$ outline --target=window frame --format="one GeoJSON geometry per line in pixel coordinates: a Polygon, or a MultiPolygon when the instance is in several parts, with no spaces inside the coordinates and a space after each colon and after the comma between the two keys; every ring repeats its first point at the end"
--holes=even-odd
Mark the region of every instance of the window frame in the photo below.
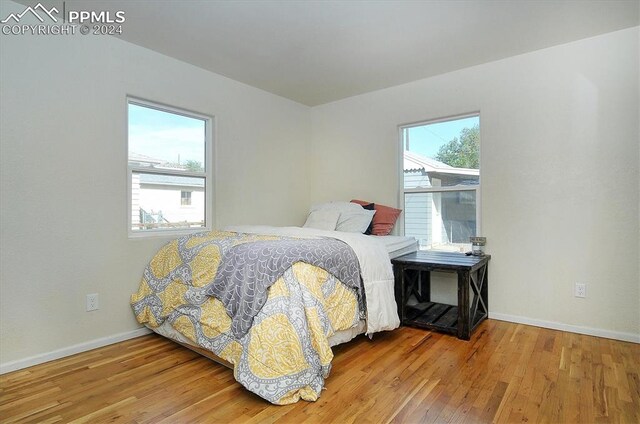
{"type": "Polygon", "coordinates": [[[215,207],[214,196],[214,172],[215,160],[214,145],[215,117],[185,109],[172,106],[138,97],[127,95],[125,101],[126,164],[127,172],[127,215],[126,219],[128,236],[131,239],[185,235],[205,231],[210,231],[215,227],[213,211],[215,207]],[[129,163],[129,108],[131,104],[153,109],[164,112],[201,120],[205,121],[204,172],[199,172],[184,170],[162,169],[151,169],[141,166],[134,166],[129,163]],[[133,230],[132,213],[132,177],[134,173],[144,173],[149,174],[204,178],[204,211],[205,224],[203,227],[191,228],[181,228],[175,229],[165,228],[138,230],[133,230]]]}
{"type": "Polygon", "coordinates": [[[398,125],[398,141],[397,145],[398,149],[398,200],[399,208],[403,210],[401,218],[398,221],[398,231],[400,235],[405,236],[405,198],[406,194],[475,191],[476,201],[476,236],[482,235],[481,217],[482,157],[482,125],[480,124],[479,132],[480,130],[479,173],[478,184],[466,186],[461,185],[455,186],[433,187],[409,189],[405,189],[404,184],[404,139],[403,132],[405,129],[461,119],[476,117],[481,121],[481,115],[480,110],[466,113],[446,116],[438,118],[407,123],[398,125]]]}

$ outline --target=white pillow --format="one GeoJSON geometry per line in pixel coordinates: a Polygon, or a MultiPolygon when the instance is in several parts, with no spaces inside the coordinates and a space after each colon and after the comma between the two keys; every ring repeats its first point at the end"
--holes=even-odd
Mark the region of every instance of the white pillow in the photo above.
{"type": "Polygon", "coordinates": [[[362,233],[366,231],[370,224],[376,211],[374,210],[366,210],[361,207],[360,211],[341,212],[335,229],[338,231],[362,233]]]}
{"type": "Polygon", "coordinates": [[[367,229],[375,213],[375,211],[365,209],[360,205],[355,203],[343,201],[337,201],[319,204],[316,204],[311,207],[311,212],[322,211],[337,211],[340,215],[335,230],[340,231],[347,232],[364,233],[367,229]]]}
{"type": "Polygon", "coordinates": [[[319,210],[313,211],[309,214],[305,223],[303,227],[309,228],[313,228],[323,230],[328,230],[332,231],[336,229],[337,222],[340,216],[340,212],[332,210],[326,209],[328,210],[319,210]]]}

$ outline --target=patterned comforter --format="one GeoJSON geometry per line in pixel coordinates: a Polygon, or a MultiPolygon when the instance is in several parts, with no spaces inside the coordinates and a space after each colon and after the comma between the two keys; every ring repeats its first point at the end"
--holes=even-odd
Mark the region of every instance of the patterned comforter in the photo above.
{"type": "Polygon", "coordinates": [[[182,237],[164,246],[146,267],[138,292],[130,298],[137,321],[153,329],[166,323],[193,343],[212,352],[234,365],[234,377],[249,390],[275,404],[295,403],[300,399],[314,401],[318,398],[331,367],[332,354],[328,339],[337,331],[355,327],[366,314],[358,305],[357,292],[345,285],[332,274],[319,267],[303,262],[295,262],[269,288],[266,301],[253,320],[250,330],[243,337],[236,337],[232,331],[232,322],[221,301],[205,293],[209,284],[214,280],[224,252],[245,243],[278,240],[282,237],[231,232],[209,232],[182,237]]]}
{"type": "Polygon", "coordinates": [[[232,333],[239,340],[250,330],[254,318],[266,302],[268,288],[280,278],[294,263],[303,262],[324,269],[356,292],[360,309],[364,310],[362,282],[357,258],[351,248],[343,241],[332,239],[307,239],[283,238],[279,240],[269,240],[241,243],[229,248],[224,252],[214,281],[208,285],[204,293],[221,301],[232,320],[232,333]]]}

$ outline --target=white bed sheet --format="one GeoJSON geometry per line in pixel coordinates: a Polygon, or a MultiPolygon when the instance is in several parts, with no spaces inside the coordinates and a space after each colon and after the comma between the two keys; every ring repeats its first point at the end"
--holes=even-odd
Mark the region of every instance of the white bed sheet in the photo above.
{"type": "Polygon", "coordinates": [[[417,240],[413,237],[409,237],[386,235],[388,236],[370,236],[372,237],[381,241],[382,241],[389,254],[390,259],[391,259],[407,254],[415,252],[418,250],[418,244],[417,240]]]}

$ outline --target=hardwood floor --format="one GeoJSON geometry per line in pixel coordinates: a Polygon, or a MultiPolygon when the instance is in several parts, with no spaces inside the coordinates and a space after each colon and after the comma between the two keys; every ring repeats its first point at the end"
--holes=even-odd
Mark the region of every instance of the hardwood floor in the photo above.
{"type": "Polygon", "coordinates": [[[425,422],[540,422],[559,423],[640,422],[640,345],[491,320],[483,323],[468,342],[446,335],[408,328],[377,335],[372,342],[363,336],[334,349],[333,369],[320,399],[316,403],[301,402],[287,406],[274,406],[245,390],[233,378],[232,371],[154,334],[0,376],[0,419],[1,423],[24,422],[52,423],[57,422],[97,423],[102,422],[170,423],[217,422],[233,423],[332,422],[410,423],[425,422]]]}

